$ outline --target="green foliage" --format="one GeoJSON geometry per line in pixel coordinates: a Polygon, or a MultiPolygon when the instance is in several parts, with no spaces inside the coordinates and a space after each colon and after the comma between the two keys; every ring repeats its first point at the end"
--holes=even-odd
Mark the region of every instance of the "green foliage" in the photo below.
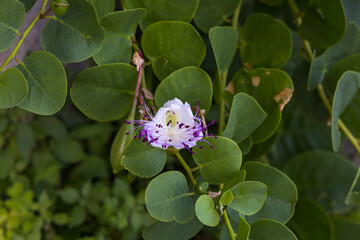
{"type": "Polygon", "coordinates": [[[248,239],[325,240],[355,239],[359,234],[360,213],[358,208],[360,188],[359,152],[360,73],[359,0],[326,0],[120,0],[42,0],[39,7],[32,9],[25,25],[25,13],[35,5],[35,0],[0,0],[0,50],[1,54],[0,77],[0,240],[76,239],[80,240],[143,239],[147,240],[170,239],[178,240],[197,239],[244,240],[248,239]],[[35,51],[30,45],[40,37],[43,51],[35,51]],[[184,102],[168,105],[163,105],[176,98],[184,102]]]}

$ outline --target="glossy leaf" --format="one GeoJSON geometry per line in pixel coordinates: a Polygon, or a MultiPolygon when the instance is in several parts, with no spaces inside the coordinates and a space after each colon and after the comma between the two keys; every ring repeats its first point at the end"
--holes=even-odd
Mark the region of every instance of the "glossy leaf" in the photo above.
{"type": "Polygon", "coordinates": [[[242,69],[235,73],[232,79],[236,92],[244,92],[255,98],[256,100],[267,114],[267,117],[257,130],[252,135],[253,142],[258,143],[264,141],[274,134],[280,123],[281,116],[281,112],[291,98],[294,86],[291,79],[285,72],[275,69],[256,69],[250,72],[244,69],[242,69]]]}
{"type": "Polygon", "coordinates": [[[146,14],[146,9],[132,9],[134,10],[119,11],[108,14],[103,17],[100,21],[101,24],[104,28],[106,33],[104,41],[102,46],[100,50],[94,55],[94,59],[99,65],[109,63],[129,63],[131,58],[132,52],[132,43],[130,37],[134,35],[138,24],[141,20],[146,14]]]}
{"type": "Polygon", "coordinates": [[[25,10],[24,6],[20,1],[14,0],[0,0],[0,52],[3,52],[10,48],[17,36],[18,32],[24,23],[25,19],[25,10]]]}
{"type": "Polygon", "coordinates": [[[114,11],[115,7],[115,0],[90,0],[90,1],[94,6],[97,13],[99,19],[103,17],[105,15],[114,11]]]}
{"type": "Polygon", "coordinates": [[[201,142],[197,145],[204,148],[200,149],[201,148],[193,148],[194,153],[193,158],[197,165],[199,166],[201,174],[205,181],[209,182],[211,184],[220,184],[226,182],[238,173],[242,161],[242,157],[241,152],[239,148],[236,143],[229,139],[224,137],[218,137],[217,139],[209,137],[203,138],[214,146],[211,148],[207,142],[201,142]]]}
{"type": "Polygon", "coordinates": [[[163,80],[156,90],[155,95],[155,102],[158,107],[162,106],[168,101],[177,98],[184,102],[188,102],[192,106],[197,106],[197,103],[200,102],[200,108],[206,110],[206,113],[210,108],[211,104],[212,92],[212,87],[211,80],[207,73],[199,68],[195,67],[186,67],[176,71],[171,74],[165,79],[163,80]]]}
{"type": "Polygon", "coordinates": [[[224,205],[228,205],[232,202],[233,198],[233,193],[229,190],[225,191],[225,193],[222,189],[222,193],[223,191],[224,193],[219,200],[219,204],[224,205]]]}
{"type": "Polygon", "coordinates": [[[225,129],[222,135],[226,137],[231,139],[237,143],[239,143],[252,134],[261,124],[267,116],[266,112],[264,111],[254,98],[244,93],[239,93],[234,96],[233,102],[230,113],[229,119],[225,129]]]}
{"type": "Polygon", "coordinates": [[[269,15],[261,13],[256,13],[246,19],[246,20],[240,31],[240,39],[242,44],[240,50],[242,61],[253,68],[263,67],[276,68],[282,67],[290,57],[292,49],[292,39],[291,32],[285,24],[269,15]]]}
{"type": "Polygon", "coordinates": [[[28,86],[26,80],[23,75],[19,70],[14,68],[11,68],[6,70],[0,74],[0,108],[9,108],[14,107],[22,102],[25,98],[27,94],[28,86]]]}
{"type": "Polygon", "coordinates": [[[296,184],[301,194],[306,194],[314,200],[320,203],[325,210],[333,212],[341,212],[348,208],[344,202],[345,198],[356,175],[356,169],[350,162],[343,158],[332,152],[323,151],[317,150],[319,151],[310,151],[302,153],[290,160],[285,167],[285,171],[296,184]]]}
{"type": "Polygon", "coordinates": [[[42,46],[45,50],[50,52],[57,56],[61,62],[77,62],[85,60],[95,54],[101,47],[105,36],[104,31],[100,25],[93,5],[89,1],[77,0],[72,0],[65,14],[61,16],[52,16],[52,18],[44,27],[42,31],[41,40],[42,46]]]}
{"type": "Polygon", "coordinates": [[[326,73],[331,66],[341,59],[349,55],[353,54],[355,50],[358,43],[359,30],[359,26],[354,22],[350,22],[347,27],[346,33],[341,41],[335,45],[329,48],[321,55],[313,58],[311,63],[311,67],[309,73],[308,84],[308,88],[312,90],[316,88],[323,79],[326,73]]]}
{"type": "Polygon", "coordinates": [[[246,170],[246,181],[258,181],[264,183],[267,187],[267,198],[260,211],[255,214],[256,215],[246,217],[247,222],[251,223],[257,220],[266,218],[267,219],[272,219],[280,222],[285,223],[292,217],[297,199],[297,190],[295,184],[283,173],[277,169],[261,163],[255,162],[246,162],[243,168],[246,170]]]}
{"type": "Polygon", "coordinates": [[[125,0],[124,2],[127,8],[133,9],[134,8],[144,8],[148,10],[148,14],[140,24],[142,30],[144,30],[150,25],[154,23],[159,21],[168,20],[190,22],[193,17],[198,6],[199,0],[170,0],[172,1],[164,0],[125,0]]]}
{"type": "Polygon", "coordinates": [[[246,171],[243,169],[241,169],[235,176],[225,183],[222,189],[222,192],[226,192],[228,190],[232,188],[238,184],[244,181],[246,176],[246,171]]]}
{"type": "Polygon", "coordinates": [[[216,62],[220,73],[226,71],[229,67],[232,61],[235,54],[237,48],[238,36],[237,32],[234,28],[230,27],[212,27],[209,32],[209,36],[215,57],[216,62]]]}
{"type": "Polygon", "coordinates": [[[123,152],[123,155],[121,161],[122,166],[130,172],[135,175],[145,178],[151,177],[156,175],[162,171],[166,162],[166,153],[163,149],[154,147],[143,142],[139,139],[133,139],[126,147],[123,152]]]}
{"type": "MultiPolygon", "coordinates": [[[[349,71],[344,73],[340,79],[335,92],[332,108],[332,114],[331,125],[332,139],[333,147],[334,151],[338,151],[340,147],[341,141],[341,133],[338,124],[338,120],[346,108],[351,107],[347,112],[347,114],[352,113],[348,118],[346,124],[350,131],[356,133],[360,131],[360,128],[357,123],[360,119],[360,114],[356,114],[356,109],[360,109],[360,102],[358,99],[360,96],[360,73],[359,73],[349,71]]],[[[360,137],[360,132],[354,136],[356,137],[360,137]]]]}
{"type": "Polygon", "coordinates": [[[67,82],[65,70],[57,58],[53,55],[44,51],[37,51],[39,52],[34,52],[25,58],[17,67],[26,78],[28,86],[28,93],[26,97],[19,107],[34,113],[41,115],[50,115],[59,111],[65,103],[67,92],[67,82]]]}
{"type": "Polygon", "coordinates": [[[170,222],[157,222],[153,224],[146,228],[143,232],[143,236],[144,240],[187,240],[191,238],[199,232],[204,225],[197,219],[199,218],[194,217],[193,220],[185,224],[180,224],[174,221],[170,222]],[[163,230],[166,229],[166,231],[163,230]]]}
{"type": "Polygon", "coordinates": [[[250,230],[250,226],[240,214],[239,217],[239,224],[237,233],[236,240],[248,240],[249,238],[250,230]]]}
{"type": "Polygon", "coordinates": [[[188,66],[200,66],[205,56],[205,46],[201,38],[194,28],[190,24],[176,21],[162,21],[153,24],[144,31],[142,39],[142,47],[145,54],[152,62],[152,67],[155,74],[161,81],[176,70],[188,66]]]}
{"type": "Polygon", "coordinates": [[[200,0],[198,8],[196,13],[194,17],[194,21],[196,25],[200,30],[204,32],[208,32],[212,27],[217,26],[222,24],[224,20],[228,17],[234,12],[236,8],[239,3],[239,0],[200,0]]]}
{"type": "Polygon", "coordinates": [[[306,9],[304,16],[302,19],[302,23],[299,29],[299,34],[304,38],[310,41],[310,43],[317,47],[325,48],[335,44],[342,38],[345,32],[346,24],[344,9],[341,0],[334,0],[330,2],[326,0],[316,0],[309,3],[310,6],[306,9]]]}
{"type": "Polygon", "coordinates": [[[255,222],[250,225],[251,230],[250,231],[249,239],[254,240],[271,240],[275,239],[280,240],[297,240],[297,238],[286,226],[279,222],[272,220],[265,219],[263,220],[259,220],[255,222]]]}
{"type": "Polygon", "coordinates": [[[195,209],[196,215],[200,221],[204,224],[208,226],[214,227],[217,226],[220,220],[220,217],[218,213],[214,208],[214,202],[212,198],[210,196],[206,195],[201,195],[197,200],[195,205],[195,209]]]}
{"type": "Polygon", "coordinates": [[[108,64],[96,67],[86,69],[77,76],[73,85],[70,91],[71,98],[75,105],[87,116],[98,121],[110,121],[119,119],[125,115],[130,110],[132,103],[132,95],[136,86],[137,72],[135,67],[125,64],[118,63],[120,64],[108,64]]]}
{"type": "Polygon", "coordinates": [[[187,181],[184,175],[177,171],[169,171],[159,175],[150,182],[146,190],[145,195],[145,200],[148,212],[153,217],[161,221],[165,222],[169,222],[174,220],[178,223],[184,224],[189,222],[193,219],[194,215],[194,204],[190,194],[188,192],[188,188],[187,181]]]}
{"type": "Polygon", "coordinates": [[[233,199],[229,206],[233,209],[242,214],[247,215],[252,215],[259,211],[263,205],[265,201],[267,193],[267,188],[265,184],[259,182],[251,181],[246,181],[238,184],[230,189],[233,194],[233,199]]]}
{"type": "Polygon", "coordinates": [[[299,199],[299,201],[296,206],[295,213],[293,217],[288,224],[289,228],[301,239],[315,240],[320,239],[333,239],[334,231],[333,223],[325,211],[320,205],[313,201],[305,197],[299,199]]]}

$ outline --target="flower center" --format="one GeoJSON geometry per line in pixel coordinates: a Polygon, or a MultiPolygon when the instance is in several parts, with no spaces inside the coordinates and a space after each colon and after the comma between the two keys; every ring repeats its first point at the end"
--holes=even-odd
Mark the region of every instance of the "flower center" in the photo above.
{"type": "Polygon", "coordinates": [[[175,112],[170,110],[169,109],[166,113],[165,118],[166,125],[169,126],[171,125],[172,129],[173,128],[176,126],[177,122],[177,117],[175,112]]]}

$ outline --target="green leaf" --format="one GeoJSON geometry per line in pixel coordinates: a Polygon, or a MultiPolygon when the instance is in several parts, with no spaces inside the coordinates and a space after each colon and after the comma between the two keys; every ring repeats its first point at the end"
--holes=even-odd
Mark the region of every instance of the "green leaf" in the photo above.
{"type": "Polygon", "coordinates": [[[133,174],[141,177],[146,178],[152,177],[156,175],[162,171],[165,165],[167,157],[166,152],[160,148],[156,148],[152,146],[142,142],[142,140],[138,139],[133,139],[125,148],[122,155],[121,163],[123,167],[133,174]]]}
{"type": "Polygon", "coordinates": [[[238,184],[230,189],[233,194],[233,199],[229,206],[233,209],[242,214],[247,215],[252,215],[256,213],[260,210],[264,203],[266,198],[267,193],[267,189],[266,185],[260,182],[252,181],[246,181],[238,184]]]}
{"type": "Polygon", "coordinates": [[[352,72],[347,70],[341,77],[336,88],[332,108],[332,114],[331,125],[332,139],[333,147],[334,151],[338,151],[340,147],[341,143],[341,133],[339,129],[338,122],[340,117],[346,108],[350,109],[346,112],[352,114],[347,119],[345,123],[351,132],[357,133],[355,137],[360,137],[360,128],[357,123],[358,123],[360,119],[360,115],[356,109],[359,110],[360,108],[360,101],[358,100],[360,96],[360,73],[352,72]]]}
{"type": "Polygon", "coordinates": [[[226,182],[237,174],[240,168],[242,160],[241,152],[239,148],[236,143],[229,139],[224,137],[213,138],[211,137],[205,137],[204,140],[208,141],[213,147],[212,149],[207,142],[201,142],[197,145],[204,148],[200,149],[201,148],[193,148],[194,153],[193,158],[197,165],[199,166],[201,174],[205,181],[209,182],[211,184],[220,184],[226,182]]]}
{"type": "Polygon", "coordinates": [[[239,3],[239,0],[200,0],[198,8],[194,17],[194,21],[196,25],[200,30],[204,32],[208,32],[212,27],[220,25],[223,23],[224,19],[227,19],[234,12],[236,8],[239,3]]]}
{"type": "Polygon", "coordinates": [[[354,238],[354,236],[359,236],[360,234],[360,223],[358,222],[346,220],[336,219],[334,219],[335,235],[335,240],[353,240],[354,238]]]}
{"type": "Polygon", "coordinates": [[[153,224],[146,228],[143,232],[143,236],[144,240],[187,240],[193,237],[203,228],[203,224],[197,218],[193,218],[192,221],[185,224],[180,224],[174,221],[170,222],[157,222],[153,224]],[[166,231],[163,230],[166,229],[166,231]]]}
{"type": "Polygon", "coordinates": [[[279,126],[281,117],[281,111],[291,98],[294,87],[291,79],[285,72],[275,69],[256,69],[253,71],[249,72],[243,68],[236,72],[232,79],[236,92],[243,92],[248,94],[255,98],[256,100],[267,114],[267,117],[257,130],[252,135],[253,143],[259,143],[264,141],[273,135],[279,126]]]}
{"type": "Polygon", "coordinates": [[[131,9],[136,8],[144,8],[148,10],[148,14],[140,24],[140,26],[143,31],[150,25],[156,22],[164,20],[168,20],[190,22],[193,17],[198,6],[199,0],[170,0],[172,1],[164,0],[125,0],[124,2],[126,7],[131,9]]]}
{"type": "Polygon", "coordinates": [[[0,52],[3,52],[10,48],[17,36],[18,32],[24,23],[25,19],[25,10],[24,6],[20,1],[14,0],[0,0],[0,52]]]}
{"type": "Polygon", "coordinates": [[[333,212],[341,212],[350,207],[345,205],[344,200],[356,174],[356,170],[350,162],[343,158],[332,152],[317,150],[319,151],[310,151],[300,154],[289,161],[285,167],[285,172],[292,178],[299,190],[299,192],[307,195],[321,204],[325,210],[333,212]]]}
{"type": "Polygon", "coordinates": [[[207,73],[199,68],[195,67],[185,67],[174,72],[164,79],[161,83],[157,88],[154,96],[156,105],[159,107],[163,106],[167,101],[177,98],[184,102],[188,102],[192,106],[196,106],[199,101],[200,103],[200,108],[206,110],[206,113],[210,109],[212,96],[212,85],[211,80],[207,73]]]}
{"type": "Polygon", "coordinates": [[[191,195],[194,195],[188,192],[188,188],[187,181],[184,175],[177,171],[169,171],[159,175],[150,182],[146,190],[145,195],[145,200],[148,212],[153,217],[161,221],[165,222],[169,222],[174,220],[178,223],[184,224],[189,222],[193,219],[194,215],[194,204],[191,195]]]}
{"type": "Polygon", "coordinates": [[[348,204],[352,204],[350,203],[356,204],[360,204],[360,166],[359,168],[355,178],[347,195],[345,199],[345,203],[348,204]]]}
{"type": "Polygon", "coordinates": [[[0,151],[0,160],[1,158],[0,165],[0,179],[4,179],[7,178],[8,175],[11,174],[13,168],[15,164],[15,156],[7,149],[0,151]]]}
{"type": "Polygon", "coordinates": [[[265,219],[263,220],[259,220],[251,224],[250,236],[249,239],[254,240],[275,240],[273,239],[280,240],[297,240],[296,236],[284,225],[282,223],[272,220],[265,219]]]}
{"type": "Polygon", "coordinates": [[[232,61],[236,51],[237,47],[238,38],[238,34],[236,30],[232,27],[214,27],[210,29],[209,34],[210,41],[212,46],[218,68],[221,73],[228,69],[232,61]]]}
{"type": "Polygon", "coordinates": [[[288,224],[289,228],[301,239],[315,240],[322,239],[333,239],[334,232],[334,228],[331,220],[325,211],[321,207],[320,205],[306,197],[302,197],[304,198],[299,198],[299,201],[296,206],[295,213],[293,217],[288,224]]]}
{"type": "Polygon", "coordinates": [[[100,25],[93,5],[89,1],[79,0],[72,0],[65,14],[61,16],[52,16],[50,21],[46,23],[42,31],[41,40],[42,46],[45,50],[50,52],[59,58],[61,62],[77,62],[85,60],[95,54],[101,47],[105,36],[104,31],[100,25]]]}
{"type": "Polygon", "coordinates": [[[77,189],[70,187],[68,187],[57,191],[58,196],[60,197],[62,201],[68,204],[74,204],[78,202],[80,198],[80,195],[77,189]]]}
{"type": "Polygon", "coordinates": [[[205,56],[205,45],[200,36],[190,24],[182,22],[172,21],[163,21],[152,24],[144,32],[142,38],[142,47],[146,57],[150,59],[152,63],[152,67],[155,74],[161,81],[176,70],[188,66],[200,66],[205,56]]]}
{"type": "Polygon", "coordinates": [[[60,173],[61,167],[59,163],[50,152],[49,150],[35,150],[32,156],[33,162],[32,160],[32,164],[34,171],[35,178],[34,179],[35,184],[44,181],[47,183],[51,184],[52,186],[56,186],[60,185],[60,173]]]}
{"type": "Polygon", "coordinates": [[[105,15],[100,21],[106,32],[105,38],[102,46],[100,50],[94,55],[94,59],[99,65],[109,63],[129,63],[131,58],[132,52],[132,43],[130,37],[134,35],[137,27],[137,25],[146,14],[146,9],[133,9],[135,10],[119,11],[115,12],[105,15]]]}
{"type": "Polygon", "coordinates": [[[233,198],[233,194],[232,191],[228,190],[224,192],[223,190],[221,191],[225,193],[221,196],[221,197],[219,201],[219,204],[224,205],[228,205],[232,202],[233,198]]]}
{"type": "Polygon", "coordinates": [[[218,213],[214,208],[214,202],[212,198],[210,196],[206,195],[201,195],[197,200],[195,205],[195,209],[196,215],[200,221],[204,224],[208,226],[214,227],[217,226],[220,220],[220,217],[218,213]]]}
{"type": "Polygon", "coordinates": [[[114,11],[115,7],[115,0],[90,0],[90,1],[94,6],[97,13],[97,15],[99,19],[103,17],[105,15],[114,11]]]}
{"type": "Polygon", "coordinates": [[[69,134],[64,124],[59,118],[53,117],[39,117],[37,120],[41,128],[48,134],[52,137],[54,138],[63,139],[69,138],[69,134]]]}
{"type": "Polygon", "coordinates": [[[232,188],[238,184],[244,181],[246,176],[246,171],[243,169],[241,169],[235,176],[225,183],[222,189],[222,192],[226,192],[228,190],[232,188]]]}
{"type": "Polygon", "coordinates": [[[247,216],[246,218],[247,222],[251,223],[257,220],[265,218],[268,219],[272,219],[280,222],[285,223],[292,217],[297,199],[297,192],[296,185],[291,181],[289,177],[277,169],[261,163],[257,162],[246,162],[243,168],[246,170],[246,181],[258,181],[264,183],[267,187],[267,197],[265,202],[262,208],[259,212],[252,216],[247,216]]]}
{"type": "Polygon", "coordinates": [[[26,98],[28,88],[26,80],[22,73],[18,69],[14,68],[9,68],[0,74],[0,108],[10,108],[14,107],[22,102],[26,98]]]}
{"type": "Polygon", "coordinates": [[[270,6],[274,6],[279,4],[282,3],[282,0],[258,0],[261,2],[266,4],[270,6]]]}
{"type": "Polygon", "coordinates": [[[328,47],[337,43],[343,36],[345,32],[346,26],[346,22],[344,10],[341,0],[335,0],[330,2],[326,0],[317,0],[309,2],[309,6],[306,10],[303,18],[302,19],[302,23],[299,29],[299,34],[304,38],[308,40],[312,44],[317,47],[324,48],[328,47]]]}
{"type": "Polygon", "coordinates": [[[53,221],[56,225],[61,226],[66,225],[69,221],[70,219],[67,213],[66,213],[60,212],[62,213],[58,213],[54,214],[53,219],[53,221]]]}
{"type": "Polygon", "coordinates": [[[78,74],[70,91],[71,98],[75,105],[87,116],[98,121],[110,121],[119,119],[125,115],[130,110],[133,100],[132,95],[136,86],[137,73],[136,68],[130,65],[118,63],[120,64],[108,64],[96,67],[89,68],[78,74]]]}
{"type": "Polygon", "coordinates": [[[53,55],[44,51],[38,51],[32,53],[23,60],[17,67],[26,78],[28,86],[28,93],[26,97],[19,107],[34,113],[41,115],[51,115],[59,111],[65,103],[67,92],[67,82],[65,70],[57,58],[53,55]]]}
{"type": "Polygon", "coordinates": [[[309,73],[308,84],[308,88],[312,90],[316,88],[323,79],[326,73],[331,66],[341,59],[349,55],[353,54],[355,50],[358,43],[359,30],[359,26],[354,22],[350,22],[347,27],[346,33],[341,41],[335,45],[329,48],[321,55],[313,58],[311,63],[311,67],[309,73]]]}
{"type": "Polygon", "coordinates": [[[236,240],[249,240],[250,228],[250,226],[240,214],[239,216],[239,224],[237,233],[236,240]]]}
{"type": "Polygon", "coordinates": [[[331,93],[329,94],[334,94],[335,90],[342,75],[347,71],[351,71],[360,72],[360,54],[353,54],[342,59],[332,66],[327,72],[325,77],[324,82],[326,89],[331,93]]]}
{"type": "Polygon", "coordinates": [[[244,93],[237,93],[234,97],[227,126],[226,127],[222,135],[226,137],[231,139],[237,143],[239,143],[252,134],[261,124],[265,120],[267,116],[266,112],[264,111],[254,98],[244,93]]]}
{"type": "Polygon", "coordinates": [[[29,125],[30,124],[20,122],[16,124],[16,140],[18,147],[18,151],[24,161],[26,162],[28,161],[31,154],[32,150],[35,146],[36,145],[33,131],[29,125]]]}
{"type": "Polygon", "coordinates": [[[291,33],[287,26],[282,22],[266,14],[260,13],[256,13],[247,18],[240,31],[240,39],[242,44],[240,50],[242,61],[253,68],[263,67],[274,68],[279,68],[285,65],[285,64],[291,55],[292,49],[292,38],[291,33]]]}

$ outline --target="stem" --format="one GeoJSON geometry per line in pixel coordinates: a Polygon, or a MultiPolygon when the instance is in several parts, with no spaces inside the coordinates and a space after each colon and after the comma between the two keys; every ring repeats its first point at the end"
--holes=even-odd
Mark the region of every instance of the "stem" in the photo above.
{"type": "Polygon", "coordinates": [[[48,0],[44,0],[39,12],[31,23],[26,29],[21,36],[20,39],[16,45],[14,49],[5,61],[1,66],[0,68],[0,72],[4,69],[9,62],[15,57],[18,51],[25,39],[36,23],[40,18],[40,16],[44,13],[46,4],[47,4],[48,0]]]}
{"type": "MultiPolygon", "coordinates": [[[[137,107],[137,102],[139,94],[140,85],[142,77],[143,73],[142,75],[143,69],[143,64],[139,69],[137,81],[135,93],[132,106],[131,110],[130,115],[135,113],[136,105],[137,107]]],[[[142,53],[141,56],[142,58],[142,53]]]]}
{"type": "Polygon", "coordinates": [[[231,240],[235,240],[235,235],[233,231],[232,227],[227,214],[226,210],[223,211],[223,216],[225,224],[226,227],[229,234],[231,240]]]}
{"type": "Polygon", "coordinates": [[[195,186],[197,183],[190,169],[190,168],[182,157],[179,152],[175,152],[177,153],[175,154],[181,164],[187,173],[193,185],[195,186]]]}
{"type": "MultiPolygon", "coordinates": [[[[358,141],[340,118],[338,118],[338,125],[341,130],[346,136],[350,141],[357,152],[360,156],[360,144],[358,141]]],[[[322,84],[321,83],[317,86],[317,90],[321,100],[326,108],[331,117],[332,114],[332,107],[330,102],[327,97],[322,84]]],[[[301,13],[298,8],[295,2],[295,0],[288,0],[288,3],[290,7],[298,26],[298,28],[301,24],[301,13]]],[[[302,39],[302,44],[309,61],[312,61],[313,57],[314,57],[312,52],[311,47],[308,41],[304,39],[302,39]]]]}
{"type": "Polygon", "coordinates": [[[232,23],[232,27],[236,30],[238,29],[238,20],[241,8],[243,1],[244,0],[240,0],[238,6],[237,6],[233,15],[232,23]]]}

